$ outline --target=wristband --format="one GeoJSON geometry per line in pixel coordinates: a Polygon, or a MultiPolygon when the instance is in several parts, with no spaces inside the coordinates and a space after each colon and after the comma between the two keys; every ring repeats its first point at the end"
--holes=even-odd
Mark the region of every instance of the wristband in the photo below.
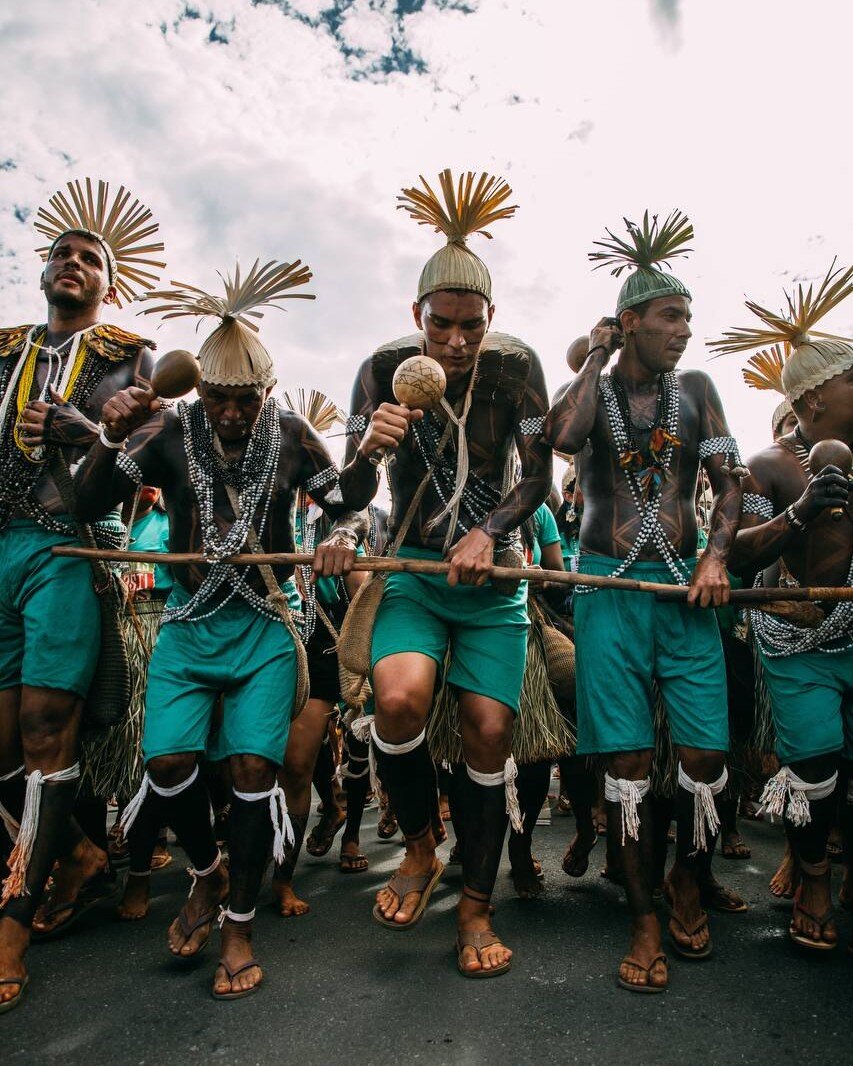
{"type": "Polygon", "coordinates": [[[806,528],[806,523],[798,517],[795,511],[793,502],[785,509],[784,514],[787,521],[792,528],[799,532],[804,532],[806,528]]]}
{"type": "Polygon", "coordinates": [[[103,446],[110,450],[121,451],[125,449],[127,438],[125,438],[118,442],[111,441],[106,435],[106,427],[102,422],[100,425],[99,440],[103,446]]]}
{"type": "Polygon", "coordinates": [[[331,530],[329,539],[331,540],[337,537],[343,537],[350,540],[352,547],[355,548],[359,542],[359,538],[353,530],[347,527],[342,527],[331,530]]]}
{"type": "Polygon", "coordinates": [[[602,344],[597,344],[590,349],[587,353],[587,358],[593,354],[596,351],[600,349],[607,355],[608,354],[606,346],[602,344]]]}

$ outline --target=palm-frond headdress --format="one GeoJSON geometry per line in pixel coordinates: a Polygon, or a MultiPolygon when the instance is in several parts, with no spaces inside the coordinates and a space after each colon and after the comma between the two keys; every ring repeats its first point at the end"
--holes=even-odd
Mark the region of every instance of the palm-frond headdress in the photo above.
{"type": "Polygon", "coordinates": [[[148,293],[144,298],[146,302],[158,301],[156,306],[144,308],[143,314],[161,314],[165,320],[180,317],[217,317],[222,321],[204,342],[199,351],[202,380],[210,384],[225,386],[252,385],[267,388],[276,382],[272,359],[258,336],[258,327],[251,319],[262,319],[264,312],[258,308],[279,307],[285,299],[316,299],[313,294],[291,293],[290,289],[307,283],[313,275],[299,260],[293,263],[269,262],[262,266],[257,259],[247,275],[242,276],[238,262],[233,275],[220,275],[224,284],[225,296],[213,295],[197,287],[173,281],[173,289],[148,293]]]}
{"type": "Polygon", "coordinates": [[[646,210],[641,225],[624,218],[628,234],[627,240],[617,236],[607,228],[607,238],[593,243],[599,250],[588,253],[589,259],[596,264],[593,270],[608,266],[612,275],[618,278],[626,269],[632,271],[621,288],[617,303],[616,314],[652,299],[675,295],[691,299],[691,294],[683,283],[672,274],[658,269],[658,265],[669,268],[669,260],[687,255],[691,250],[687,245],[694,237],[693,227],[688,218],[679,210],[673,210],[661,224],[657,215],[650,216],[646,210]]]}
{"type": "MultiPolygon", "coordinates": [[[[774,391],[784,395],[785,390],[782,381],[782,374],[785,364],[791,353],[790,343],[786,342],[760,351],[749,358],[742,372],[744,380],[748,386],[760,391],[774,391]]],[[[774,435],[785,417],[792,412],[791,404],[786,398],[774,410],[771,421],[774,435]]]]}
{"type": "Polygon", "coordinates": [[[406,188],[398,198],[398,209],[405,210],[419,225],[429,225],[447,237],[447,244],[429,259],[421,274],[418,286],[418,301],[435,291],[456,289],[478,293],[491,303],[492,295],[491,279],[485,264],[467,247],[467,238],[476,232],[491,240],[491,234],[486,228],[496,221],[511,218],[517,210],[517,206],[505,206],[512,193],[509,185],[501,178],[482,173],[477,177],[471,172],[464,173],[455,182],[449,168],[439,174],[440,196],[433,190],[424,178],[420,178],[423,188],[406,188]]]}
{"type": "Polygon", "coordinates": [[[48,260],[56,243],[67,234],[81,234],[99,243],[107,260],[110,282],[117,290],[117,304],[134,299],[138,289],[152,289],[166,264],[151,256],[164,250],[164,243],[148,241],[159,229],[158,223],[152,221],[151,211],[122,186],[111,200],[108,182],[98,181],[96,194],[91,179],[85,178],[85,186],[78,179],[67,183],[67,193],[59,190],[50,198],[48,207],[38,209],[35,229],[49,240],[50,244],[37,249],[43,260],[48,260]]]}
{"type": "Polygon", "coordinates": [[[308,420],[316,431],[321,434],[328,432],[338,422],[345,423],[345,415],[341,409],[322,392],[312,389],[308,392],[300,386],[292,393],[287,390],[283,392],[283,399],[285,407],[300,414],[308,420]]]}
{"type": "Polygon", "coordinates": [[[794,294],[784,292],[787,309],[779,313],[771,311],[748,299],[745,306],[761,321],[762,326],[735,328],[724,333],[720,339],[708,342],[708,346],[718,355],[729,354],[772,345],[787,345],[790,353],[783,361],[780,376],[783,392],[792,402],[809,390],[853,367],[853,342],[850,338],[815,330],[814,326],[828,313],[853,293],[853,267],[835,269],[835,259],[817,289],[811,283],[806,289],[801,283],[794,294]]]}

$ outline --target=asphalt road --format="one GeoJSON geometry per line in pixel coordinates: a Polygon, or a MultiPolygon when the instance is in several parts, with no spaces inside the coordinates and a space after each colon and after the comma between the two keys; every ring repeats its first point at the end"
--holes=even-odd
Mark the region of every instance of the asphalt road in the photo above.
{"type": "MultiPolygon", "coordinates": [[[[714,957],[703,963],[672,958],[670,990],[659,996],[636,996],[616,988],[615,970],[626,944],[627,914],[619,890],[597,875],[604,854],[601,844],[584,879],[572,882],[560,872],[560,856],[574,823],[564,817],[536,830],[535,849],[546,869],[547,895],[534,903],[516,900],[504,867],[496,893],[497,929],[515,951],[512,973],[491,981],[467,981],[455,972],[453,907],[460,884],[459,867],[451,867],[420,926],[408,933],[385,931],[370,916],[373,894],[397,863],[400,845],[376,840],[374,811],[366,813],[363,840],[372,865],[366,874],[340,875],[333,857],[302,860],[297,883],[313,909],[308,917],[281,920],[268,905],[266,889],[256,923],[255,946],[266,971],[264,987],[242,1002],[215,1003],[208,994],[216,958],[213,945],[189,970],[168,957],[164,934],[189,884],[178,861],[152,879],[154,898],[148,919],[130,925],[119,922],[108,907],[89,913],[65,939],[30,950],[31,983],[21,1008],[0,1017],[0,1060],[4,1064],[116,1064],[140,1066],[210,1062],[216,1064],[324,1064],[498,1066],[534,1063],[705,1064],[851,1061],[853,961],[842,948],[829,955],[803,955],[786,937],[789,905],[773,901],[765,887],[783,847],[779,827],[746,824],[744,832],[753,849],[752,861],[717,861],[718,876],[744,894],[752,906],[746,915],[713,917],[714,957]]],[[[853,933],[853,917],[840,917],[844,945],[853,933]]]]}

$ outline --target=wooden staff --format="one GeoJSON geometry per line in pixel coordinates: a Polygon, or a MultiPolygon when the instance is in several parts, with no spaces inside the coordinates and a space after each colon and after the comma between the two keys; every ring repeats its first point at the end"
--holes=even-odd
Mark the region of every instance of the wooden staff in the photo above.
{"type": "MultiPolygon", "coordinates": [[[[534,568],[497,567],[491,568],[489,577],[509,581],[528,581],[533,583],[591,587],[651,593],[662,599],[684,600],[689,592],[689,586],[676,585],[534,568]]],[[[180,553],[136,552],[68,546],[57,546],[51,549],[54,555],[89,559],[96,558],[113,562],[145,562],[169,565],[210,565],[211,561],[199,553],[180,553]]],[[[796,587],[792,588],[759,588],[731,590],[731,602],[754,603],[784,601],[830,601],[853,600],[853,587],[796,587]]],[[[376,557],[356,557],[353,571],[382,571],[437,575],[447,575],[451,564],[445,561],[376,557]]],[[[258,565],[285,566],[312,565],[315,556],[309,554],[289,553],[236,554],[223,561],[233,565],[258,565]]]]}

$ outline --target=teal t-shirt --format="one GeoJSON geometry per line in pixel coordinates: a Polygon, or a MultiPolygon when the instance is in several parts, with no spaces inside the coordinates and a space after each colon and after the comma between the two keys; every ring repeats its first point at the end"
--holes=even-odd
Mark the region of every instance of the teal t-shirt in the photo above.
{"type": "Polygon", "coordinates": [[[542,549],[552,544],[560,542],[560,537],[554,516],[547,504],[543,503],[534,514],[533,518],[534,530],[534,539],[532,547],[532,563],[537,566],[541,564],[542,549]]]}
{"type": "MultiPolygon", "coordinates": [[[[130,535],[129,550],[140,552],[169,552],[169,516],[153,507],[150,512],[134,522],[130,535]]],[[[155,588],[159,591],[169,591],[174,583],[170,567],[166,565],[156,564],[154,568],[155,588]]]]}
{"type": "MultiPolygon", "coordinates": [[[[344,579],[333,577],[321,577],[316,580],[315,586],[316,600],[323,606],[336,606],[341,600],[341,586],[344,579]]],[[[301,513],[297,508],[294,526],[296,552],[303,552],[302,521],[301,513]]],[[[359,545],[356,550],[356,556],[365,556],[364,546],[359,545]]]]}

